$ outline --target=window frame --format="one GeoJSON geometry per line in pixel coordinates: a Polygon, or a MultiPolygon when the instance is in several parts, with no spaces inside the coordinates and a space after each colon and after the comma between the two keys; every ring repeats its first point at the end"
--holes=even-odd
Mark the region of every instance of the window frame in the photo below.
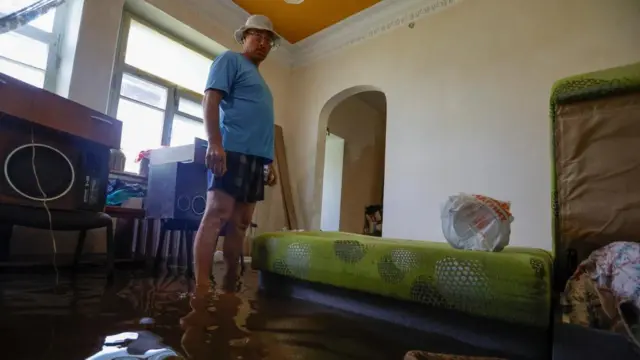
{"type": "MultiPolygon", "coordinates": [[[[50,33],[28,24],[13,30],[13,32],[48,45],[48,53],[46,67],[44,70],[44,78],[43,89],[52,92],[56,92],[57,83],[61,60],[61,45],[63,41],[65,26],[68,10],[68,4],[66,2],[54,9],[55,13],[52,31],[50,33]]],[[[1,56],[2,60],[39,71],[43,70],[33,66],[1,56]]],[[[0,13],[0,17],[8,14],[0,13]]]]}
{"type": "MultiPolygon", "coordinates": [[[[207,52],[197,48],[181,39],[177,38],[162,28],[147,21],[125,10],[122,18],[119,37],[116,52],[116,59],[113,73],[111,90],[109,95],[108,104],[108,114],[114,118],[117,116],[119,100],[123,95],[120,94],[124,75],[127,74],[161,86],[167,88],[167,102],[164,111],[164,118],[161,143],[162,146],[169,146],[171,142],[171,133],[174,116],[177,115],[196,121],[204,125],[204,119],[182,112],[178,111],[179,101],[181,97],[198,103],[202,103],[204,95],[183,87],[130,65],[126,64],[125,60],[129,31],[132,21],[136,21],[165,36],[204,56],[214,59],[215,56],[207,52]]],[[[157,108],[124,96],[128,100],[133,101],[141,105],[157,109],[157,108]]]]}

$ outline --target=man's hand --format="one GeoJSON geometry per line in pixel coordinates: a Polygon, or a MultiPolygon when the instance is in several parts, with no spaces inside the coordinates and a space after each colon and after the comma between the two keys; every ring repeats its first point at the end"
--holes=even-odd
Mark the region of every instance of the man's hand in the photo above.
{"type": "Polygon", "coordinates": [[[271,187],[276,185],[277,183],[277,177],[275,169],[272,162],[267,167],[266,185],[271,187]]]}
{"type": "Polygon", "coordinates": [[[223,148],[221,144],[214,142],[210,142],[207,149],[205,161],[208,168],[213,172],[215,176],[222,176],[226,173],[227,169],[226,164],[226,153],[223,148]]]}

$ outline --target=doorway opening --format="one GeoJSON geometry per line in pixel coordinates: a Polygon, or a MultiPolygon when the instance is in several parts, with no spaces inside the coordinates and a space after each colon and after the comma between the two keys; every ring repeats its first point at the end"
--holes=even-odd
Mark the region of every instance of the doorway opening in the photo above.
{"type": "Polygon", "coordinates": [[[322,196],[321,229],[325,231],[339,231],[362,234],[382,236],[382,213],[384,192],[385,147],[387,114],[386,97],[381,91],[364,91],[349,96],[337,103],[328,116],[325,137],[322,196]]]}
{"type": "Polygon", "coordinates": [[[325,148],[325,154],[324,175],[322,201],[321,230],[326,231],[340,231],[340,221],[342,194],[343,169],[345,140],[338,136],[327,132],[325,148]]]}

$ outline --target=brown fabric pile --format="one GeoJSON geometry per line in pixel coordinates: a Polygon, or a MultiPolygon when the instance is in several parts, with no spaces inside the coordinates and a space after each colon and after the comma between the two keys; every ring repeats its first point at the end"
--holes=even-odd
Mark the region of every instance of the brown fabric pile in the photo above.
{"type": "Polygon", "coordinates": [[[574,274],[567,283],[561,301],[563,308],[563,322],[575,324],[587,327],[616,332],[626,336],[640,347],[640,244],[628,242],[614,242],[593,252],[586,260],[582,262],[574,274]]]}

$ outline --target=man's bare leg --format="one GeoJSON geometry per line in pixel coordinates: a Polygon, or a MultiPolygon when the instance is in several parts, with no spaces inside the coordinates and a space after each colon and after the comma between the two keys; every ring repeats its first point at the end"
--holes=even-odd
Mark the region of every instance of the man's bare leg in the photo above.
{"type": "Polygon", "coordinates": [[[217,239],[220,231],[230,218],[232,214],[235,202],[234,198],[222,191],[218,190],[214,190],[207,193],[206,207],[198,230],[195,237],[194,252],[196,287],[209,286],[209,280],[212,270],[213,255],[217,244],[217,239]]]}
{"type": "Polygon", "coordinates": [[[247,230],[251,223],[255,207],[255,203],[236,203],[233,209],[233,212],[226,229],[226,234],[223,246],[223,253],[226,266],[226,272],[223,281],[223,287],[225,291],[234,291],[238,274],[239,261],[242,254],[244,242],[247,230]]]}

